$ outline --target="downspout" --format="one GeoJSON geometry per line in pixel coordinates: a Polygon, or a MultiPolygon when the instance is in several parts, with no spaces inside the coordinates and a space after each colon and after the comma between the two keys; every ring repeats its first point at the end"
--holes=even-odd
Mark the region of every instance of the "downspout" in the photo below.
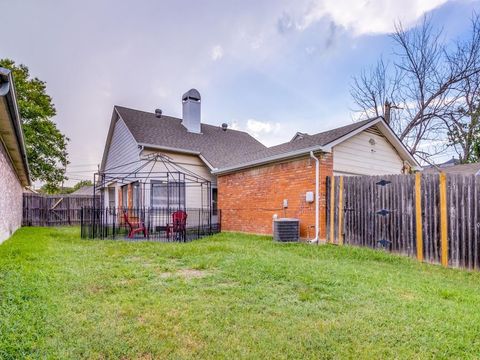
{"type": "Polygon", "coordinates": [[[311,243],[319,243],[319,236],[318,238],[319,230],[319,164],[319,159],[315,156],[314,155],[313,151],[310,152],[310,157],[314,159],[316,163],[315,168],[315,238],[309,241],[311,243]]]}

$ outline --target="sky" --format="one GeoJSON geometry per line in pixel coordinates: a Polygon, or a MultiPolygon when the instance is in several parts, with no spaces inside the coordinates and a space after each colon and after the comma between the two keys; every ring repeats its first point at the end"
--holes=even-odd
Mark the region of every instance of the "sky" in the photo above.
{"type": "Polygon", "coordinates": [[[355,116],[349,90],[352,78],[363,69],[373,65],[380,56],[391,56],[393,49],[390,37],[395,21],[401,21],[406,28],[415,26],[425,14],[430,14],[435,24],[444,28],[444,37],[453,39],[465,36],[472,12],[480,9],[480,1],[476,0],[255,0],[195,0],[174,1],[148,0],[127,1],[113,0],[0,0],[2,31],[0,37],[0,58],[10,58],[29,67],[32,75],[44,80],[57,109],[57,115],[54,119],[60,130],[70,138],[68,149],[71,163],[67,169],[70,185],[82,179],[91,179],[101,159],[114,104],[151,112],[160,107],[165,115],[181,117],[181,95],[192,87],[198,89],[202,97],[202,122],[217,125],[227,122],[230,127],[247,131],[269,146],[290,140],[297,131],[315,133],[351,123],[355,116]]]}

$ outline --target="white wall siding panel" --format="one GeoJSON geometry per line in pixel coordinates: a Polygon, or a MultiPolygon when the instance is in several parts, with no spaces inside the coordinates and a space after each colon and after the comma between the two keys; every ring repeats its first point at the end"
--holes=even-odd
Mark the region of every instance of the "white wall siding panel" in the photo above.
{"type": "Polygon", "coordinates": [[[108,175],[114,172],[121,172],[127,174],[133,171],[141,165],[138,161],[140,160],[138,144],[122,119],[119,119],[116,123],[112,136],[111,142],[108,151],[105,168],[108,175]]]}
{"type": "Polygon", "coordinates": [[[394,148],[387,139],[380,135],[370,132],[364,131],[337,145],[333,149],[333,166],[334,174],[351,175],[375,175],[398,174],[402,173],[403,162],[394,148]],[[370,144],[370,139],[374,139],[375,145],[370,144]]]}
{"type": "MultiPolygon", "coordinates": [[[[209,169],[201,159],[196,155],[183,154],[163,151],[155,151],[146,149],[142,153],[143,156],[159,153],[168,157],[170,161],[204,179],[210,181],[212,186],[215,186],[216,182],[216,177],[211,174],[209,169]]],[[[185,194],[187,208],[202,208],[202,196],[203,198],[203,206],[206,207],[208,202],[207,201],[208,193],[206,184],[202,187],[191,183],[187,183],[185,194]]],[[[150,164],[146,166],[147,171],[152,170],[152,180],[155,177],[154,172],[160,172],[173,171],[174,169],[170,165],[168,171],[162,162],[158,161],[153,168],[150,164]]],[[[146,197],[146,203],[148,207],[150,203],[150,195],[147,190],[146,197]]]]}

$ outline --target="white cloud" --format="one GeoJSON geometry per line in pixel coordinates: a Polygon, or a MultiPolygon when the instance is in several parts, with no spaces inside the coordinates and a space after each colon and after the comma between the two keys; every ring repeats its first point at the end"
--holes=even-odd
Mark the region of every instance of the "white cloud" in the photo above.
{"type": "Polygon", "coordinates": [[[238,122],[239,121],[233,120],[232,120],[228,126],[230,128],[234,130],[241,130],[241,128],[238,122]]]}
{"type": "Polygon", "coordinates": [[[249,119],[248,118],[246,128],[247,126],[247,131],[251,132],[253,135],[257,137],[262,134],[268,134],[279,130],[280,126],[280,124],[279,123],[275,123],[259,121],[254,119],[249,119]]]}
{"type": "Polygon", "coordinates": [[[444,4],[447,0],[366,0],[317,0],[302,14],[296,24],[297,30],[304,30],[316,22],[324,18],[329,18],[336,24],[352,32],[357,36],[367,34],[375,34],[392,32],[395,21],[400,20],[407,28],[415,24],[422,15],[444,4]]]}
{"type": "Polygon", "coordinates": [[[222,58],[224,54],[223,49],[221,45],[217,45],[213,47],[211,53],[211,59],[214,61],[220,60],[222,58]]]}
{"type": "Polygon", "coordinates": [[[263,45],[264,41],[263,36],[261,35],[257,35],[259,36],[255,36],[251,43],[251,48],[255,50],[260,48],[263,45]]]}
{"type": "Polygon", "coordinates": [[[294,132],[289,126],[282,125],[278,122],[262,121],[251,118],[245,121],[240,121],[235,119],[229,122],[229,129],[238,130],[247,132],[267,146],[275,145],[289,140],[294,132]]]}

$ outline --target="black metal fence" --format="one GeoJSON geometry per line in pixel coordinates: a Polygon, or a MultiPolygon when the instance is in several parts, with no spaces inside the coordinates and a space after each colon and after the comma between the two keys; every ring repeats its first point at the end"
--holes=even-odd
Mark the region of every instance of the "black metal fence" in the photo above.
{"type": "Polygon", "coordinates": [[[215,216],[210,209],[184,209],[180,210],[169,208],[103,208],[83,207],[81,213],[81,238],[92,239],[115,239],[140,241],[144,240],[166,242],[178,241],[185,242],[197,239],[220,232],[221,211],[219,209],[215,216]]]}

